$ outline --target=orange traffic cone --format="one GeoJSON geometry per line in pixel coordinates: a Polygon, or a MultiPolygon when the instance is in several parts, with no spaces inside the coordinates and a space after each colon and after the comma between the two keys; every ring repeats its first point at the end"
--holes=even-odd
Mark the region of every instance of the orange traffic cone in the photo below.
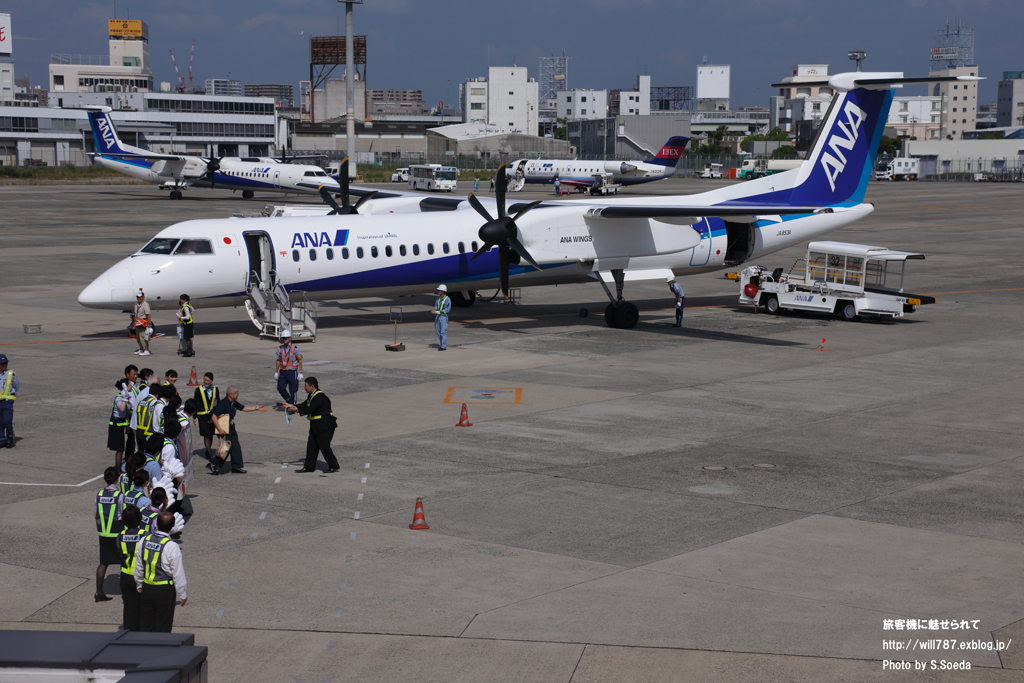
{"type": "Polygon", "coordinates": [[[186,386],[195,387],[201,386],[198,381],[197,378],[196,366],[193,365],[192,368],[190,378],[186,386]]]}
{"type": "Polygon", "coordinates": [[[413,523],[409,525],[409,528],[413,530],[429,530],[429,527],[426,522],[425,517],[422,500],[422,498],[418,497],[416,502],[413,523]]]}
{"type": "Polygon", "coordinates": [[[469,427],[473,425],[469,421],[467,407],[468,406],[463,402],[461,411],[460,420],[456,426],[461,427],[469,427]]]}

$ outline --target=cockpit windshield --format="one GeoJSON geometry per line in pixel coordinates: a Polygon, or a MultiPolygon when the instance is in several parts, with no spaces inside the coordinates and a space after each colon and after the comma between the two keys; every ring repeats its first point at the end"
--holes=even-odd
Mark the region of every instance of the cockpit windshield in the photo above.
{"type": "Polygon", "coordinates": [[[191,254],[212,254],[213,252],[211,244],[209,240],[199,239],[183,239],[175,251],[174,255],[191,254]]]}
{"type": "Polygon", "coordinates": [[[155,238],[139,251],[143,253],[160,254],[167,255],[172,253],[179,240],[175,238],[155,238]]]}

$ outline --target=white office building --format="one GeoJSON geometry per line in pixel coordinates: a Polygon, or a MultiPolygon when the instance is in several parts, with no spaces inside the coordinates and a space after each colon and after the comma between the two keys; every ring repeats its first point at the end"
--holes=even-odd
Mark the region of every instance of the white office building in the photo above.
{"type": "Polygon", "coordinates": [[[232,79],[205,79],[205,92],[208,95],[223,96],[243,96],[243,89],[240,81],[232,79]]]}
{"type": "Polygon", "coordinates": [[[570,91],[558,91],[557,96],[557,117],[569,120],[605,118],[607,114],[607,90],[589,90],[575,89],[570,91]]]}
{"type": "Polygon", "coordinates": [[[646,116],[650,115],[651,81],[649,75],[639,75],[634,89],[613,91],[610,116],[646,116]]]}
{"type": "Polygon", "coordinates": [[[792,69],[792,74],[782,80],[778,95],[770,97],[769,110],[769,129],[777,128],[794,135],[800,122],[810,122],[811,127],[817,127],[828,108],[834,93],[831,87],[810,85],[812,82],[828,80],[828,64],[797,64],[792,69]]]}
{"type": "Polygon", "coordinates": [[[137,20],[108,20],[108,55],[52,54],[49,67],[49,90],[52,95],[81,92],[143,92],[153,90],[153,77],[150,71],[149,36],[147,23],[137,20]]]}
{"type": "Polygon", "coordinates": [[[1024,125],[1024,71],[1005,71],[998,85],[997,108],[997,127],[1011,127],[1024,125]]]}
{"type": "MultiPolygon", "coordinates": [[[[965,131],[975,131],[978,105],[977,98],[978,86],[977,82],[943,82],[933,84],[931,94],[940,98],[940,137],[945,138],[960,139],[965,131]]],[[[971,65],[929,72],[931,76],[978,76],[979,68],[975,65],[971,65]]]]}
{"type": "Polygon", "coordinates": [[[941,120],[941,98],[937,96],[895,96],[891,106],[887,122],[887,127],[894,128],[898,138],[915,138],[919,140],[940,140],[941,120]]]}
{"type": "Polygon", "coordinates": [[[538,131],[538,103],[539,92],[538,83],[527,75],[527,67],[489,67],[487,78],[470,79],[461,85],[463,122],[481,124],[508,131],[536,135],[538,131]]]}

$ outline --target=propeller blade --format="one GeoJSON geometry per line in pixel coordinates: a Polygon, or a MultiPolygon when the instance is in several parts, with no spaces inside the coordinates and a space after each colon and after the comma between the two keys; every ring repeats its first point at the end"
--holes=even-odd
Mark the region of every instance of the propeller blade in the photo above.
{"type": "Polygon", "coordinates": [[[506,166],[503,162],[497,170],[496,183],[495,185],[498,215],[498,219],[506,217],[505,204],[505,200],[507,181],[507,177],[505,172],[506,166]]]}
{"type": "Polygon", "coordinates": [[[345,157],[340,164],[338,179],[343,207],[349,207],[349,186],[348,157],[345,157]]]}
{"type": "Polygon", "coordinates": [[[501,290],[506,297],[508,296],[509,282],[509,248],[506,246],[499,246],[499,273],[501,290]]]}
{"type": "Polygon", "coordinates": [[[510,246],[524,259],[532,266],[538,270],[542,270],[537,263],[522,244],[516,237],[510,236],[507,238],[510,246]]]}
{"type": "Polygon", "coordinates": [[[332,207],[333,211],[327,215],[335,215],[341,213],[342,210],[331,195],[330,193],[325,187],[321,185],[318,190],[319,193],[325,203],[332,207]]]}
{"type": "Polygon", "coordinates": [[[538,205],[542,203],[543,200],[537,200],[529,204],[516,213],[516,215],[512,218],[512,222],[514,223],[529,211],[534,208],[538,205]]]}
{"type": "Polygon", "coordinates": [[[353,208],[353,213],[358,213],[360,206],[366,202],[374,197],[379,191],[374,190],[362,196],[356,203],[353,208]]]}
{"type": "Polygon", "coordinates": [[[485,220],[489,222],[493,220],[489,213],[482,205],[472,192],[468,198],[470,204],[485,220]]]}
{"type": "Polygon", "coordinates": [[[489,243],[485,243],[478,249],[470,259],[471,261],[476,259],[476,258],[489,250],[496,245],[489,243]]]}

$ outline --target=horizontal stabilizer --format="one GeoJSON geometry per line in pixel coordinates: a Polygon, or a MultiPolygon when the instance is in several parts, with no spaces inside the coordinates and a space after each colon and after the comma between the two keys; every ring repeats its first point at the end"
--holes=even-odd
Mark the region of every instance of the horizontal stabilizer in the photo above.
{"type": "Polygon", "coordinates": [[[857,88],[874,89],[889,89],[905,85],[931,83],[974,81],[983,80],[983,77],[969,76],[945,76],[906,78],[902,76],[902,72],[848,72],[834,75],[826,79],[818,81],[806,81],[772,84],[771,88],[784,88],[798,86],[803,87],[831,87],[840,92],[850,91],[857,88]]]}

